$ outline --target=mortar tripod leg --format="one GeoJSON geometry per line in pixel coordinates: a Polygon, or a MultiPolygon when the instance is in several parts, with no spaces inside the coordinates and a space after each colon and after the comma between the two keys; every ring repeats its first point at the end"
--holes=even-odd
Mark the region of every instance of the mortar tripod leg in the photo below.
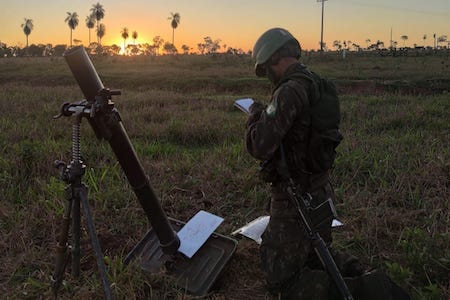
{"type": "Polygon", "coordinates": [[[73,200],[70,186],[65,188],[66,194],[66,201],[64,209],[64,213],[60,232],[58,237],[56,246],[55,265],[55,269],[54,273],[51,278],[51,287],[56,299],[56,297],[60,286],[64,276],[65,271],[69,256],[68,247],[68,238],[71,220],[72,200],[73,200]]]}
{"type": "Polygon", "coordinates": [[[106,300],[112,299],[111,291],[110,290],[110,286],[107,277],[106,268],[103,260],[103,256],[98,238],[94,224],[92,218],[88,202],[87,192],[87,188],[83,183],[80,192],[80,200],[81,200],[88,226],[88,230],[91,241],[95,254],[100,275],[104,290],[105,298],[106,300]]]}
{"type": "Polygon", "coordinates": [[[81,224],[80,201],[80,188],[74,188],[73,215],[73,226],[72,230],[73,234],[72,263],[72,275],[76,278],[78,278],[80,274],[80,234],[81,224]]]}

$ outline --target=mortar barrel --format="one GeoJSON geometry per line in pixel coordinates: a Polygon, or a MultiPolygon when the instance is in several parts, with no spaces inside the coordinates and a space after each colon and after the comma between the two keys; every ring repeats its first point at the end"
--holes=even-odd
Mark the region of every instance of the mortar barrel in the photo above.
{"type": "MultiPolygon", "coordinates": [[[[97,126],[102,128],[107,127],[111,133],[107,138],[109,143],[140,203],[159,240],[163,252],[167,254],[175,254],[180,244],[179,238],[172,228],[169,221],[162,208],[152,188],[124,127],[121,121],[113,122],[106,122],[108,118],[101,114],[97,114],[92,118],[88,118],[94,130],[98,132],[97,126]]],[[[91,61],[83,47],[75,47],[65,52],[64,57],[81,89],[84,95],[89,102],[93,102],[95,98],[104,87],[91,61]]],[[[113,109],[108,113],[113,114],[117,114],[117,110],[113,109]]]]}

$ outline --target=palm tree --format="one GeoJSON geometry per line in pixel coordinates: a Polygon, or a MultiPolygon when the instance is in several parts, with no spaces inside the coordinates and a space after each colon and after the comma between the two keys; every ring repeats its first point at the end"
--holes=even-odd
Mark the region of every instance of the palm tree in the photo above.
{"type": "Polygon", "coordinates": [[[138,36],[138,35],[137,31],[133,31],[132,36],[132,37],[134,41],[134,46],[136,41],[136,40],[138,36]]]}
{"type": "Polygon", "coordinates": [[[407,39],[408,41],[408,36],[406,35],[402,35],[401,38],[404,42],[404,46],[405,48],[405,43],[407,39]]]}
{"type": "Polygon", "coordinates": [[[96,4],[95,3],[91,9],[91,14],[96,18],[97,22],[97,35],[99,38],[98,42],[100,43],[101,38],[99,36],[99,32],[101,32],[100,27],[99,29],[100,25],[99,21],[104,18],[105,12],[103,6],[99,3],[96,4]]]}
{"type": "Polygon", "coordinates": [[[33,20],[25,18],[24,20],[25,20],[23,24],[21,24],[21,28],[22,27],[24,32],[26,36],[26,46],[28,49],[28,37],[32,30],[34,26],[33,24],[33,20]]]}
{"type": "Polygon", "coordinates": [[[425,41],[427,38],[427,34],[424,34],[423,36],[424,46],[425,48],[425,41]]]}
{"type": "Polygon", "coordinates": [[[72,32],[78,25],[79,21],[78,16],[76,12],[70,13],[71,12],[67,12],[67,16],[65,20],[66,23],[67,21],[69,28],[70,26],[70,47],[72,47],[72,32]]]}
{"type": "Polygon", "coordinates": [[[171,17],[167,18],[170,20],[171,20],[171,26],[173,30],[172,39],[172,44],[174,44],[174,31],[178,26],[178,25],[180,22],[180,14],[178,13],[171,13],[171,17]]]}
{"type": "Polygon", "coordinates": [[[101,23],[97,25],[97,36],[99,41],[99,45],[101,45],[101,40],[104,35],[105,35],[106,31],[105,25],[101,23]]]}
{"type": "Polygon", "coordinates": [[[126,40],[129,36],[128,29],[127,27],[124,27],[121,32],[121,35],[124,40],[124,45],[123,50],[125,55],[126,46],[125,43],[126,45],[126,40]]]}
{"type": "Polygon", "coordinates": [[[92,15],[87,16],[85,21],[87,26],[89,30],[89,46],[91,43],[91,29],[94,28],[95,24],[96,18],[95,16],[91,14],[92,15]]]}

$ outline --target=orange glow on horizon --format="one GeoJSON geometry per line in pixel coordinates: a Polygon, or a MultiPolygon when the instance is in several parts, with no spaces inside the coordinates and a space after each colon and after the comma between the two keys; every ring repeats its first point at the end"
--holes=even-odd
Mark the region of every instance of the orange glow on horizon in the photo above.
{"type": "MultiPolygon", "coordinates": [[[[136,44],[153,44],[153,38],[158,35],[166,42],[172,42],[172,30],[169,18],[171,12],[178,12],[181,17],[179,26],[175,29],[174,44],[180,53],[182,45],[190,46],[192,52],[198,51],[197,45],[204,42],[204,38],[208,36],[213,40],[220,40],[220,51],[224,51],[223,45],[246,51],[251,50],[256,39],[266,30],[273,27],[283,27],[290,31],[299,41],[305,50],[316,50],[320,48],[321,16],[321,3],[314,1],[303,1],[285,0],[282,6],[277,2],[256,3],[252,1],[243,2],[238,0],[218,1],[199,0],[195,1],[174,0],[169,3],[162,0],[147,1],[139,0],[131,0],[126,3],[117,0],[99,1],[105,10],[105,17],[100,22],[106,26],[106,32],[100,44],[109,46],[115,44],[122,48],[121,29],[127,26],[130,36],[125,44],[134,44],[131,36],[134,30],[138,33],[136,44]]],[[[423,45],[433,46],[433,35],[450,37],[450,0],[434,0],[430,3],[408,0],[399,0],[394,3],[390,0],[353,0],[351,1],[326,1],[325,6],[324,31],[323,39],[328,48],[334,50],[333,41],[351,41],[365,48],[368,38],[371,42],[382,41],[388,47],[390,43],[390,32],[393,31],[393,39],[403,46],[423,45]],[[408,35],[408,40],[402,42],[402,35],[408,35]]],[[[43,0],[27,2],[25,6],[16,0],[3,3],[0,42],[13,46],[25,47],[26,37],[20,25],[28,18],[33,20],[34,27],[28,38],[29,44],[61,44],[70,45],[70,29],[64,20],[67,12],[77,12],[79,16],[79,24],[73,31],[73,39],[80,40],[83,45],[89,45],[89,31],[85,24],[85,19],[94,3],[89,3],[82,1],[57,1],[43,0]]],[[[92,43],[97,41],[95,27],[90,33],[92,43]]]]}

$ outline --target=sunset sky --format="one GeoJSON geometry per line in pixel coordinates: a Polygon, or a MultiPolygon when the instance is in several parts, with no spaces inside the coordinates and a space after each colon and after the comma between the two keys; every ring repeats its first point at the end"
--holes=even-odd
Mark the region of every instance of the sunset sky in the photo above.
{"type": "MultiPolygon", "coordinates": [[[[106,34],[102,40],[102,44],[109,45],[113,44],[122,45],[121,31],[123,27],[127,27],[131,33],[126,43],[133,43],[131,32],[138,31],[137,43],[152,43],[153,37],[160,35],[165,41],[172,41],[172,29],[168,18],[171,12],[178,12],[181,17],[180,25],[175,31],[175,45],[180,51],[181,45],[186,44],[195,50],[204,37],[209,36],[214,40],[219,38],[222,45],[249,50],[261,33],[272,27],[284,27],[298,38],[304,49],[319,49],[321,22],[321,3],[316,0],[246,0],[120,0],[105,0],[99,1],[105,10],[105,18],[101,21],[106,27],[106,34]]],[[[450,0],[330,0],[325,2],[324,33],[324,41],[330,49],[334,40],[348,40],[365,47],[367,38],[374,42],[379,39],[389,46],[391,27],[393,39],[398,42],[398,46],[433,45],[433,33],[437,36],[447,35],[450,40],[450,0]],[[400,37],[407,34],[408,40],[404,42],[400,37]],[[427,39],[422,39],[426,33],[427,39]]],[[[70,44],[70,28],[64,21],[68,12],[76,12],[79,16],[79,24],[73,32],[73,39],[81,40],[84,45],[88,44],[88,30],[85,24],[85,20],[92,7],[98,1],[74,0],[28,0],[26,1],[3,1],[0,16],[0,41],[9,45],[25,46],[26,38],[21,27],[25,17],[33,20],[34,28],[29,37],[29,44],[70,44]]],[[[91,31],[91,42],[96,40],[95,31],[91,31]]]]}

